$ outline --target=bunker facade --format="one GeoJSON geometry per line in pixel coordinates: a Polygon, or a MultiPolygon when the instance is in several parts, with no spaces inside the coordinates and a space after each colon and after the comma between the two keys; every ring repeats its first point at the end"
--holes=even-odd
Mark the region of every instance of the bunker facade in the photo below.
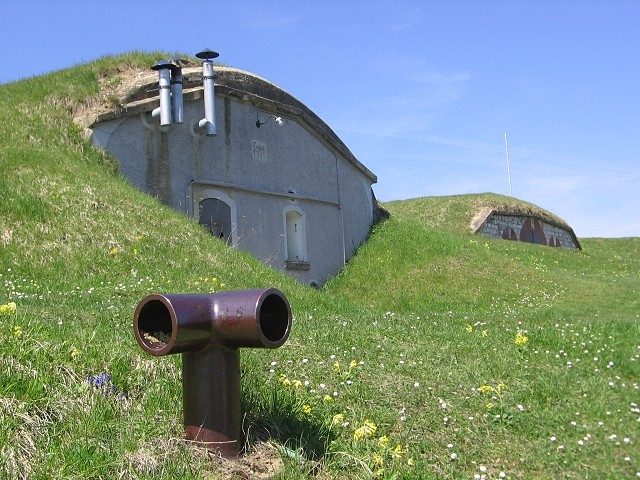
{"type": "Polygon", "coordinates": [[[183,108],[181,121],[165,125],[152,114],[160,102],[158,75],[151,71],[140,76],[120,101],[120,107],[83,119],[94,144],[110,152],[118,159],[121,172],[135,186],[173,208],[193,217],[216,237],[232,246],[244,249],[274,268],[287,272],[303,283],[321,285],[338,272],[369,234],[378,210],[372,189],[377,177],[361,164],[331,129],[307,107],[282,89],[251,73],[227,67],[215,66],[214,112],[205,112],[205,86],[201,67],[185,67],[181,69],[183,108]],[[214,115],[215,135],[200,127],[205,114],[214,115]]]}

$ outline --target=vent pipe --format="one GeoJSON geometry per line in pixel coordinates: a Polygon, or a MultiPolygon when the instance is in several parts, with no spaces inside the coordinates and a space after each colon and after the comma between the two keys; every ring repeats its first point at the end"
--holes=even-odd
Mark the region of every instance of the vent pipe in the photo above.
{"type": "Polygon", "coordinates": [[[173,121],[178,124],[182,124],[184,119],[183,98],[183,84],[182,65],[185,61],[184,59],[177,57],[172,58],[171,79],[171,98],[173,121]]]}
{"type": "Polygon", "coordinates": [[[171,71],[175,66],[166,60],[160,60],[151,67],[151,69],[157,71],[159,75],[159,92],[160,106],[152,111],[152,117],[155,118],[160,117],[160,125],[165,126],[170,125],[172,121],[171,90],[171,71]]]}
{"type": "Polygon", "coordinates": [[[212,136],[216,135],[215,114],[215,97],[213,64],[212,59],[218,57],[219,54],[209,49],[206,49],[194,55],[198,58],[202,59],[203,75],[204,97],[205,117],[194,126],[201,129],[204,128],[206,136],[212,136]]]}
{"type": "Polygon", "coordinates": [[[284,344],[290,334],[292,317],[290,305],[283,293],[274,288],[256,290],[236,291],[207,294],[151,294],[142,299],[135,310],[133,327],[136,340],[144,352],[157,356],[182,353],[182,370],[184,426],[188,438],[227,458],[234,458],[240,454],[243,444],[242,437],[240,348],[277,348],[284,344]]]}

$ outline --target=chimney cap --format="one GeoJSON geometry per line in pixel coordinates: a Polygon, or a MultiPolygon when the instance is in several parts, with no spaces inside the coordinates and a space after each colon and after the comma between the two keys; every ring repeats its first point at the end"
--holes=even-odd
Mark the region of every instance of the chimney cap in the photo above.
{"type": "Polygon", "coordinates": [[[219,53],[216,52],[209,49],[205,49],[195,55],[198,58],[205,60],[209,60],[215,58],[219,56],[219,53]]]}
{"type": "Polygon", "coordinates": [[[159,60],[151,66],[151,69],[156,71],[164,69],[170,69],[174,67],[174,65],[170,62],[166,60],[159,60]]]}
{"type": "Polygon", "coordinates": [[[183,63],[186,63],[187,61],[186,59],[179,57],[176,56],[171,58],[171,63],[175,66],[181,67],[183,63]]]}

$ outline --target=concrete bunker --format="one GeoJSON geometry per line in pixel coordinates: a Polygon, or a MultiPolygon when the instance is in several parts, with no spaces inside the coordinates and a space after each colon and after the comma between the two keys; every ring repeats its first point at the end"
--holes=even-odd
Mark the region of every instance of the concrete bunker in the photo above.
{"type": "Polygon", "coordinates": [[[198,54],[203,65],[181,59],[157,63],[152,70],[131,74],[131,79],[113,94],[118,98],[119,106],[94,113],[81,119],[94,144],[107,150],[118,159],[121,173],[136,187],[196,220],[215,236],[231,245],[248,251],[269,265],[288,273],[303,283],[321,285],[338,273],[368,235],[379,212],[372,188],[377,179],[351,152],[326,123],[296,98],[268,81],[249,72],[212,64],[214,52],[198,54]],[[178,89],[183,106],[175,106],[171,88],[178,89]],[[208,86],[215,75],[215,91],[208,86]]]}

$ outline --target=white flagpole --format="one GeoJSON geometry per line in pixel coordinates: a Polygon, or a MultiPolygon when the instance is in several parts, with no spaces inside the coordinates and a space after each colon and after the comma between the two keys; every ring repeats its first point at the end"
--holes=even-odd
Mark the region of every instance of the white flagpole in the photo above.
{"type": "Polygon", "coordinates": [[[512,191],[511,180],[510,169],[509,154],[508,149],[507,132],[505,132],[504,136],[505,142],[505,146],[507,165],[507,169],[509,188],[509,195],[512,196],[512,191]]]}

